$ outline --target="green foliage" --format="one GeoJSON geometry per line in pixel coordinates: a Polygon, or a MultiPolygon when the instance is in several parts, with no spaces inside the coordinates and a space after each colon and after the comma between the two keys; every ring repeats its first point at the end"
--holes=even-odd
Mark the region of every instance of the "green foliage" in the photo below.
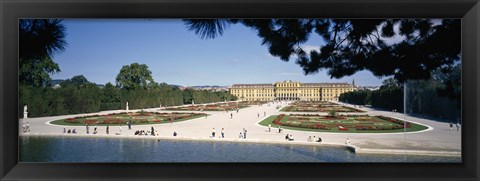
{"type": "Polygon", "coordinates": [[[39,87],[41,87],[49,85],[51,80],[50,74],[55,73],[60,71],[58,64],[53,61],[53,55],[56,53],[62,52],[65,48],[67,44],[65,41],[65,27],[60,23],[63,21],[56,19],[20,19],[19,22],[19,79],[20,85],[39,87]]]}
{"type": "Polygon", "coordinates": [[[359,90],[357,91],[349,92],[341,94],[339,97],[339,101],[357,105],[371,105],[371,91],[369,90],[359,90]]]}
{"type": "Polygon", "coordinates": [[[236,97],[226,92],[213,92],[202,90],[191,90],[187,93],[177,88],[173,88],[165,83],[157,84],[151,84],[151,87],[147,89],[139,89],[129,90],[116,87],[108,82],[102,89],[93,83],[91,83],[82,76],[75,76],[76,78],[69,79],[64,82],[60,88],[55,89],[47,87],[20,86],[20,92],[19,116],[21,117],[23,113],[23,106],[27,103],[29,110],[29,117],[49,116],[71,114],[97,112],[107,110],[112,110],[125,109],[125,104],[128,100],[130,109],[138,109],[155,108],[161,106],[172,106],[183,105],[188,98],[183,96],[190,94],[201,102],[206,103],[222,101],[226,99],[227,101],[236,99],[236,97]]]}
{"type": "Polygon", "coordinates": [[[131,90],[141,88],[145,89],[145,88],[154,86],[154,84],[152,85],[154,81],[151,75],[152,74],[147,65],[143,64],[133,63],[132,64],[123,66],[120,71],[116,78],[117,87],[118,86],[127,90],[131,90]]]}

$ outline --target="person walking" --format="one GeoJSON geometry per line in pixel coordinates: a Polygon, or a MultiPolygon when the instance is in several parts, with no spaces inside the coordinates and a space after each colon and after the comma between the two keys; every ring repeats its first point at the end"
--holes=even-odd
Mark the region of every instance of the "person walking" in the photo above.
{"type": "Polygon", "coordinates": [[[155,135],[155,131],[152,125],[151,130],[151,135],[154,136],[155,135]]]}
{"type": "Polygon", "coordinates": [[[90,125],[86,124],[86,134],[89,134],[89,126],[90,125]]]}
{"type": "Polygon", "coordinates": [[[109,126],[107,124],[106,130],[106,134],[109,134],[109,126]]]}
{"type": "Polygon", "coordinates": [[[450,127],[451,132],[453,129],[453,123],[451,121],[449,125],[450,127]]]}
{"type": "Polygon", "coordinates": [[[233,113],[231,113],[231,120],[233,117],[233,113]]]}
{"type": "Polygon", "coordinates": [[[278,126],[278,133],[281,133],[281,128],[282,127],[278,126]]]}
{"type": "Polygon", "coordinates": [[[247,131],[244,127],[243,129],[243,133],[244,131],[243,138],[246,139],[247,131]]]}
{"type": "Polygon", "coordinates": [[[224,138],[224,128],[222,128],[221,133],[221,138],[224,138]]]}
{"type": "Polygon", "coordinates": [[[257,117],[259,118],[259,113],[257,113],[257,117]]]}
{"type": "Polygon", "coordinates": [[[239,138],[242,139],[243,137],[242,132],[239,133],[239,138]]]}
{"type": "Polygon", "coordinates": [[[264,110],[264,118],[266,116],[266,112],[264,110]]]}
{"type": "Polygon", "coordinates": [[[271,132],[271,124],[268,124],[268,131],[271,132]]]}
{"type": "Polygon", "coordinates": [[[212,133],[212,138],[215,138],[215,128],[213,128],[212,133]]]}
{"type": "Polygon", "coordinates": [[[459,131],[460,126],[459,122],[457,122],[456,127],[457,131],[459,131]]]}

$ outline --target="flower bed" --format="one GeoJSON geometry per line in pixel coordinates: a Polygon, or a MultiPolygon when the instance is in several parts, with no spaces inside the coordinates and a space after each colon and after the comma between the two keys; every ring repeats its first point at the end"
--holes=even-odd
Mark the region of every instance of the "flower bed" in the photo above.
{"type": "Polygon", "coordinates": [[[51,122],[52,124],[69,125],[86,125],[84,124],[93,125],[124,125],[130,122],[133,124],[156,124],[163,123],[181,121],[201,117],[207,115],[203,113],[180,113],[176,112],[168,113],[146,112],[137,113],[129,112],[127,113],[114,113],[106,115],[99,115],[79,116],[72,118],[57,120],[51,122]]]}
{"type": "MultiPolygon", "coordinates": [[[[331,116],[300,114],[296,115],[296,114],[289,115],[281,114],[269,120],[275,125],[280,125],[295,128],[301,128],[319,130],[328,130],[346,132],[374,132],[391,131],[398,132],[403,131],[403,126],[404,122],[400,120],[388,117],[382,116],[355,115],[351,116],[331,116]]],[[[415,124],[407,122],[405,128],[410,129],[415,124]]],[[[427,127],[416,125],[414,129],[426,129],[427,127]]]]}

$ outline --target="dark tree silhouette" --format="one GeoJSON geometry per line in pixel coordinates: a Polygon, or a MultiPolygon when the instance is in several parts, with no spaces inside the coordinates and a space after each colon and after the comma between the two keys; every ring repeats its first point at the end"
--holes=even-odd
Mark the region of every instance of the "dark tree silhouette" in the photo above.
{"type": "Polygon", "coordinates": [[[433,70],[444,67],[450,67],[460,60],[461,42],[461,25],[459,19],[444,19],[439,23],[435,23],[430,19],[354,19],[350,20],[344,19],[190,19],[183,20],[190,31],[193,31],[201,37],[206,39],[215,37],[222,34],[229,25],[239,23],[254,30],[262,40],[262,45],[266,45],[271,55],[278,57],[284,61],[289,61],[292,56],[297,55],[296,63],[302,67],[305,74],[313,74],[323,69],[327,70],[332,79],[350,75],[362,70],[368,70],[378,77],[392,76],[401,83],[407,80],[429,79],[433,70]],[[308,52],[301,46],[309,39],[312,34],[320,36],[324,41],[319,43],[319,49],[308,52]],[[403,40],[396,42],[391,41],[394,36],[403,36],[403,40]]]}
{"type": "Polygon", "coordinates": [[[19,76],[20,84],[25,85],[29,85],[37,87],[48,85],[51,79],[49,74],[59,72],[60,70],[58,64],[53,61],[53,55],[56,53],[62,52],[65,48],[67,44],[65,40],[65,28],[61,20],[55,19],[19,19],[19,53],[20,65],[19,76]]]}

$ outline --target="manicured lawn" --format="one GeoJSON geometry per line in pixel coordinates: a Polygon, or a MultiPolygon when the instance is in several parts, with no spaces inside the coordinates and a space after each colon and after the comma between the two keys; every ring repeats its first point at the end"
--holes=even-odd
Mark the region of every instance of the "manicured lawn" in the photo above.
{"type": "MultiPolygon", "coordinates": [[[[403,132],[403,122],[397,119],[396,122],[391,122],[396,119],[385,117],[359,116],[344,116],[337,119],[335,118],[325,118],[325,116],[321,116],[317,115],[316,116],[294,115],[293,116],[285,115],[280,121],[279,119],[280,126],[286,129],[305,131],[328,132],[353,133],[386,133],[403,132]],[[340,125],[341,126],[349,130],[339,130],[340,125]],[[377,130],[368,130],[365,128],[372,129],[379,129],[377,130]],[[396,128],[394,129],[388,129],[390,128],[396,128]],[[364,130],[360,130],[363,128],[364,130]],[[312,128],[317,127],[319,128],[312,128]]],[[[272,128],[278,128],[279,125],[275,124],[274,121],[277,115],[266,118],[258,124],[265,126],[268,126],[268,124],[271,124],[272,128]]],[[[409,125],[406,130],[407,132],[411,132],[423,130],[427,129],[427,127],[413,123],[408,123],[409,125]]]]}
{"type": "Polygon", "coordinates": [[[96,115],[70,118],[57,120],[50,122],[51,124],[73,126],[84,126],[85,124],[94,125],[104,126],[109,125],[115,126],[116,125],[126,125],[128,121],[132,121],[132,125],[162,124],[167,123],[179,122],[202,117],[204,117],[208,114],[198,113],[167,113],[145,112],[138,112],[136,113],[123,113],[103,115],[96,115]]]}
{"type": "Polygon", "coordinates": [[[365,111],[358,109],[353,108],[339,105],[334,103],[322,101],[298,101],[300,102],[296,102],[289,106],[284,107],[279,111],[288,112],[327,112],[331,111],[340,112],[365,112],[365,111]]]}

